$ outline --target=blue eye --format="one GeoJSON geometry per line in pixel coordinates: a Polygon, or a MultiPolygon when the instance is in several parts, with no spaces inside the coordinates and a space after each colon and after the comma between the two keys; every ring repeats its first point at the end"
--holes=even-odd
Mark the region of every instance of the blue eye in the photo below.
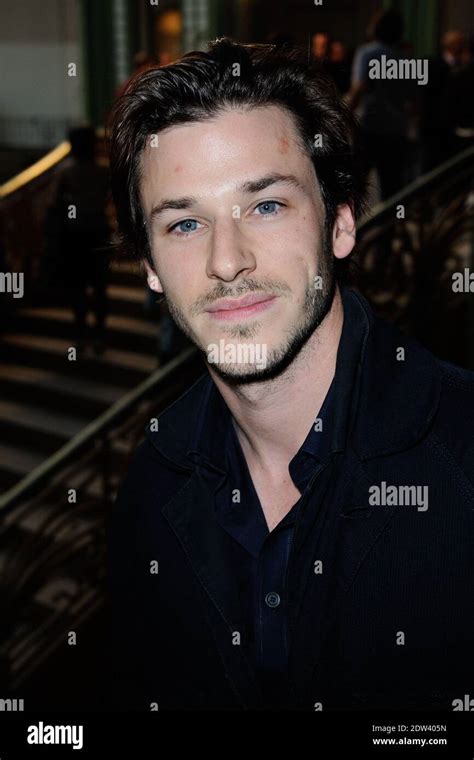
{"type": "Polygon", "coordinates": [[[188,234],[192,233],[197,230],[197,226],[199,223],[195,220],[191,219],[187,219],[177,223],[170,228],[170,232],[177,231],[178,236],[184,236],[188,234]]]}
{"type": "MultiPolygon", "coordinates": [[[[193,219],[186,219],[178,222],[169,229],[169,233],[172,233],[179,237],[184,237],[189,235],[198,230],[198,226],[200,223],[193,219]]],[[[285,204],[275,201],[265,201],[256,206],[255,210],[259,212],[258,215],[267,217],[277,215],[279,212],[280,208],[283,208],[285,204]]]]}
{"type": "Polygon", "coordinates": [[[263,209],[265,213],[260,213],[257,215],[268,216],[277,214],[280,207],[283,207],[284,204],[280,203],[276,201],[267,201],[259,204],[255,209],[263,209]]]}

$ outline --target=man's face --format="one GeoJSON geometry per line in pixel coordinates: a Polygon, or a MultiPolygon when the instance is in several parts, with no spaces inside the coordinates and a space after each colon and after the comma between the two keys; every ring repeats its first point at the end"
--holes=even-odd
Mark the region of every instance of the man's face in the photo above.
{"type": "Polygon", "coordinates": [[[271,106],[247,111],[229,110],[210,120],[172,127],[158,134],[158,141],[149,140],[142,156],[141,196],[155,269],[148,269],[150,287],[165,294],[171,315],[182,330],[204,354],[212,367],[230,382],[248,382],[275,376],[292,360],[328,312],[334,293],[333,260],[330,241],[324,231],[325,212],[313,165],[297,143],[297,133],[290,115],[283,108],[271,106]]]}

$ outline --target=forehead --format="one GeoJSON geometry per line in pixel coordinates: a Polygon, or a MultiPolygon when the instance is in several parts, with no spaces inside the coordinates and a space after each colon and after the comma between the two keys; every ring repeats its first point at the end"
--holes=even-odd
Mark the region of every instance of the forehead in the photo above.
{"type": "Polygon", "coordinates": [[[201,122],[193,122],[170,127],[160,132],[154,146],[149,138],[140,158],[141,189],[144,193],[150,188],[170,191],[190,191],[189,183],[200,185],[228,182],[234,185],[239,184],[239,178],[249,179],[249,172],[259,174],[263,171],[281,171],[291,169],[292,173],[303,176],[311,170],[312,165],[309,157],[303,150],[300,137],[293,117],[286,109],[274,105],[245,110],[230,108],[201,122]]]}

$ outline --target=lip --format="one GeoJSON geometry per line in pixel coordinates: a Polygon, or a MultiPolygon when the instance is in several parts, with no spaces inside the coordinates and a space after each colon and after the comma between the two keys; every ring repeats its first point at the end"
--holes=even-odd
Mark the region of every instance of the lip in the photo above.
{"type": "Polygon", "coordinates": [[[223,299],[215,304],[207,310],[213,318],[224,319],[236,319],[251,315],[262,311],[269,307],[277,297],[273,295],[267,296],[259,294],[250,294],[240,299],[223,299]]]}

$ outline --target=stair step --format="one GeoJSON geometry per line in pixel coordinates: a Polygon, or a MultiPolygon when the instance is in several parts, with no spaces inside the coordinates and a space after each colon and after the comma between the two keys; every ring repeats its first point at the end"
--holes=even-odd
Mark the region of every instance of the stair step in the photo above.
{"type": "Polygon", "coordinates": [[[157,363],[154,357],[141,353],[107,348],[102,355],[96,356],[88,349],[83,352],[77,352],[76,361],[68,361],[68,350],[75,346],[73,342],[47,335],[27,335],[14,333],[1,336],[1,347],[4,360],[25,364],[31,366],[60,370],[65,377],[78,378],[89,378],[102,383],[110,383],[115,386],[119,385],[129,388],[145,379],[156,367],[157,363]]]}
{"type": "Polygon", "coordinates": [[[72,407],[76,413],[86,416],[91,419],[98,415],[123,395],[124,389],[120,387],[108,385],[92,381],[85,381],[77,377],[65,376],[58,372],[36,367],[27,367],[14,364],[8,365],[0,364],[0,397],[20,402],[33,403],[42,408],[48,408],[61,412],[68,412],[72,407]]]}
{"type": "Polygon", "coordinates": [[[4,442],[22,445],[26,440],[29,447],[41,451],[46,455],[50,455],[68,440],[75,435],[86,425],[89,420],[71,415],[61,414],[55,411],[40,409],[33,406],[10,401],[0,400],[0,438],[4,442]]]}
{"type": "Polygon", "coordinates": [[[0,442],[0,485],[2,492],[7,490],[19,480],[40,464],[44,459],[44,455],[36,451],[21,447],[10,445],[0,442]]]}
{"type": "Polygon", "coordinates": [[[109,308],[110,314],[119,314],[123,316],[127,315],[132,316],[146,318],[146,289],[144,283],[139,287],[116,284],[112,284],[108,286],[107,291],[109,302],[109,308]]]}
{"type": "Polygon", "coordinates": [[[134,287],[143,287],[146,281],[146,277],[141,264],[130,260],[120,261],[118,259],[114,259],[111,263],[109,273],[109,283],[116,285],[122,285],[134,287]]]}
{"type": "MultiPolygon", "coordinates": [[[[118,348],[156,355],[157,349],[158,324],[147,320],[134,317],[110,314],[107,320],[106,325],[105,343],[113,348],[118,348]]],[[[66,308],[30,308],[19,310],[11,321],[11,331],[33,334],[46,334],[51,337],[59,337],[75,341],[75,332],[74,317],[72,311],[66,308]]]]}

